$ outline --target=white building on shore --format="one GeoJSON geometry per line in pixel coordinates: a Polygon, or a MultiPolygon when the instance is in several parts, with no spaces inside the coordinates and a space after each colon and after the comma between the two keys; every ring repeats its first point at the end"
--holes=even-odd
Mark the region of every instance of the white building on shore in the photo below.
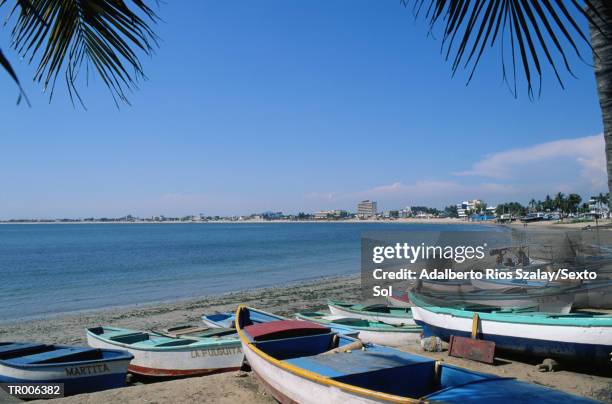
{"type": "Polygon", "coordinates": [[[357,216],[360,218],[367,218],[376,217],[377,213],[377,202],[375,201],[366,200],[358,203],[357,210],[357,216]]]}

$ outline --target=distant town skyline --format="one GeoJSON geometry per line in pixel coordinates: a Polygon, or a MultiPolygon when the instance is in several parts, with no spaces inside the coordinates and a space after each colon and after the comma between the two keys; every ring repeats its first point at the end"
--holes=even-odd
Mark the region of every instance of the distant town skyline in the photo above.
{"type": "Polygon", "coordinates": [[[4,117],[0,137],[0,219],[23,217],[119,217],[129,213],[144,217],[158,215],[179,216],[201,212],[212,215],[232,215],[268,211],[296,212],[341,209],[354,210],[358,200],[375,199],[381,209],[396,209],[410,204],[441,207],[469,198],[481,198],[493,204],[505,201],[527,202],[538,195],[575,192],[584,197],[606,191],[605,162],[601,120],[592,67],[572,59],[573,70],[578,79],[568,78],[562,91],[551,74],[545,75],[541,98],[531,101],[521,92],[515,100],[502,83],[498,56],[491,51],[478,66],[478,74],[467,88],[463,73],[451,80],[450,67],[439,53],[440,40],[429,39],[408,10],[394,3],[352,2],[350,8],[341,3],[321,1],[296,3],[274,0],[263,3],[194,2],[188,14],[179,2],[162,3],[158,11],[164,22],[156,26],[163,42],[155,57],[144,62],[148,78],[130,98],[133,106],[116,109],[103,86],[94,81],[81,91],[89,110],[73,108],[62,85],[58,87],[52,103],[29,78],[33,68],[20,61],[9,47],[10,35],[0,35],[0,46],[11,58],[33,106],[15,105],[16,89],[8,75],[0,75],[0,107],[4,117]]]}
{"type": "Polygon", "coordinates": [[[326,220],[366,219],[381,218],[396,219],[432,217],[448,217],[467,220],[474,215],[479,216],[479,220],[489,220],[507,214],[513,217],[528,214],[541,214],[562,211],[561,213],[581,215],[585,214],[608,215],[608,193],[602,193],[584,197],[575,193],[547,195],[540,198],[532,198],[526,203],[514,201],[506,201],[497,206],[492,205],[481,199],[467,199],[442,207],[418,205],[407,205],[383,210],[378,208],[378,202],[373,200],[358,201],[354,209],[333,209],[313,211],[300,210],[296,212],[265,211],[224,215],[200,213],[191,213],[179,215],[158,214],[147,216],[128,214],[117,216],[98,216],[90,215],[82,216],[44,217],[22,217],[0,218],[0,222],[16,223],[25,222],[131,222],[199,221],[222,220],[240,221],[257,220],[326,220]]]}

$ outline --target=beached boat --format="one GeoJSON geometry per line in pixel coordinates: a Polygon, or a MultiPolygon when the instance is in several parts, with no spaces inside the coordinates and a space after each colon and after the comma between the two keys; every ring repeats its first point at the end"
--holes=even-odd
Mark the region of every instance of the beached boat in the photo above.
{"type": "MultiPolygon", "coordinates": [[[[235,318],[235,312],[227,312],[223,313],[205,314],[200,318],[208,327],[216,327],[235,328],[234,322],[235,318]]],[[[260,310],[254,310],[252,313],[252,321],[258,323],[283,320],[287,319],[282,316],[260,310]]]]}
{"type": "Polygon", "coordinates": [[[98,391],[125,386],[128,364],[133,356],[125,351],[106,349],[97,349],[86,347],[51,345],[32,343],[0,342],[0,383],[64,383],[64,395],[77,394],[98,391]]]}
{"type": "Polygon", "coordinates": [[[408,308],[412,307],[412,303],[410,301],[408,297],[408,293],[407,292],[399,293],[395,292],[386,298],[389,305],[390,306],[395,307],[408,308]]]}
{"type": "Polygon", "coordinates": [[[395,307],[379,304],[367,305],[348,303],[339,301],[329,300],[328,304],[331,314],[341,316],[352,318],[356,318],[373,321],[377,321],[395,325],[414,325],[415,323],[412,317],[411,309],[395,307]]]}
{"type": "Polygon", "coordinates": [[[572,287],[544,289],[526,289],[517,287],[512,289],[500,290],[475,290],[471,292],[462,294],[442,293],[428,293],[432,296],[453,303],[461,303],[484,306],[508,308],[531,308],[536,311],[556,313],[570,313],[574,299],[574,294],[570,293],[574,290],[572,287]]]}
{"type": "MultiPolygon", "coordinates": [[[[216,313],[209,315],[203,315],[202,320],[205,324],[211,327],[228,327],[235,328],[235,313],[216,313]]],[[[254,323],[264,323],[274,321],[289,320],[285,317],[260,310],[251,309],[251,321],[254,323]]],[[[357,338],[360,332],[352,328],[341,325],[334,325],[331,326],[334,332],[335,332],[357,338]]]]}
{"type": "Polygon", "coordinates": [[[415,321],[423,327],[424,336],[435,335],[448,342],[451,335],[467,337],[471,336],[475,320],[478,328],[478,338],[495,342],[496,348],[528,355],[568,359],[585,362],[609,362],[612,351],[612,316],[586,313],[561,314],[496,308],[449,306],[441,306],[439,301],[425,296],[411,293],[410,297],[414,304],[413,310],[415,321]]]}
{"type": "Polygon", "coordinates": [[[180,337],[178,338],[151,332],[146,332],[110,327],[95,327],[87,329],[87,336],[88,344],[93,347],[122,349],[131,353],[134,357],[128,368],[131,372],[147,376],[159,376],[163,377],[199,375],[240,369],[243,361],[243,353],[239,342],[235,336],[206,337],[196,338],[180,337]]]}
{"type": "Polygon", "coordinates": [[[612,304],[612,280],[598,280],[596,281],[587,281],[581,284],[541,288],[525,288],[519,287],[496,291],[478,290],[463,294],[431,294],[450,301],[463,302],[482,305],[504,307],[533,307],[536,311],[567,314],[571,312],[572,308],[609,308],[612,304]]]}
{"type": "Polygon", "coordinates": [[[606,279],[587,281],[577,287],[577,293],[575,293],[573,307],[577,309],[587,308],[596,309],[612,309],[612,280],[606,279]]]}
{"type": "Polygon", "coordinates": [[[250,308],[240,307],[236,315],[237,329],[246,358],[257,377],[273,397],[283,403],[319,404],[324,403],[378,403],[383,402],[406,403],[426,402],[473,403],[560,403],[594,403],[594,401],[533,384],[518,381],[514,379],[475,372],[416,355],[373,344],[364,344],[354,339],[334,333],[328,328],[311,322],[289,320],[267,323],[252,324],[249,317],[250,308]]]}
{"type": "Polygon", "coordinates": [[[393,325],[380,322],[354,318],[349,318],[342,316],[331,315],[319,312],[302,312],[296,314],[296,318],[300,320],[310,321],[331,328],[337,326],[344,326],[359,332],[359,339],[364,342],[374,343],[387,346],[398,347],[413,344],[420,341],[421,327],[416,325],[393,325]]]}
{"type": "Polygon", "coordinates": [[[471,283],[476,289],[485,290],[507,290],[516,288],[535,289],[549,287],[561,287],[562,285],[557,282],[540,281],[519,279],[488,279],[484,278],[482,279],[471,279],[471,283]]]}
{"type": "Polygon", "coordinates": [[[471,284],[469,280],[421,280],[421,286],[422,288],[429,291],[451,293],[463,293],[470,292],[476,288],[471,284]]]}
{"type": "Polygon", "coordinates": [[[196,339],[215,338],[226,337],[230,336],[234,338],[237,338],[236,330],[234,328],[214,327],[206,326],[202,327],[195,325],[185,324],[162,329],[161,331],[153,330],[154,333],[159,335],[166,336],[173,338],[179,338],[196,339]]]}

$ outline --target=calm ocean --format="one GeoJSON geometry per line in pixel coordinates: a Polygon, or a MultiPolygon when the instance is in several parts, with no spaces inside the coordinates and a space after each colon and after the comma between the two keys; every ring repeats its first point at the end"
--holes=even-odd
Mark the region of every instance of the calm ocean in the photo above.
{"type": "Polygon", "coordinates": [[[0,225],[0,322],[10,320],[107,307],[172,300],[282,284],[321,277],[357,273],[360,267],[360,236],[363,231],[380,230],[451,230],[459,230],[461,226],[382,223],[255,223],[249,224],[98,224],[0,225]]]}

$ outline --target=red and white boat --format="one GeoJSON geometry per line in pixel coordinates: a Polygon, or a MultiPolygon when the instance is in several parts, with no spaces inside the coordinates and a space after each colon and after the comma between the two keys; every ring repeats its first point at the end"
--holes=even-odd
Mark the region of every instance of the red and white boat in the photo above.
{"type": "Polygon", "coordinates": [[[96,327],[87,329],[87,339],[89,345],[96,348],[126,350],[134,356],[128,368],[130,372],[147,376],[157,376],[164,377],[201,375],[226,371],[238,370],[241,366],[244,358],[240,342],[235,334],[216,337],[208,337],[200,338],[191,336],[185,337],[173,337],[160,334],[110,327],[96,327]]]}

